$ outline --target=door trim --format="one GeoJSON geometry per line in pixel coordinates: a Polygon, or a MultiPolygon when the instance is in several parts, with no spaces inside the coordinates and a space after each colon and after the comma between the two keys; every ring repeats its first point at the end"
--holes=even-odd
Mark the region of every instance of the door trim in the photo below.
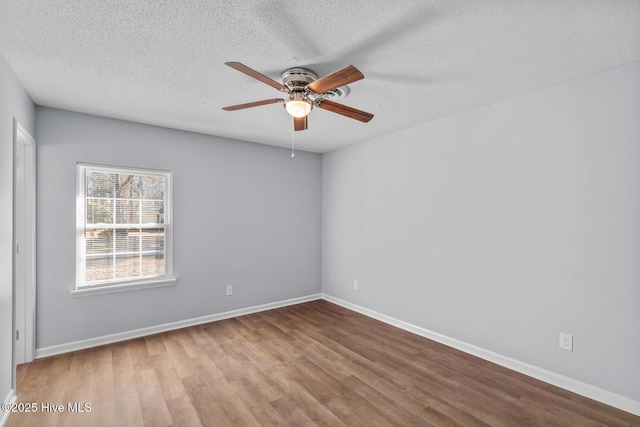
{"type": "Polygon", "coordinates": [[[35,357],[36,339],[36,143],[33,137],[14,118],[14,210],[13,283],[13,315],[13,366],[13,384],[15,390],[15,367],[19,364],[33,361],[35,357]]]}

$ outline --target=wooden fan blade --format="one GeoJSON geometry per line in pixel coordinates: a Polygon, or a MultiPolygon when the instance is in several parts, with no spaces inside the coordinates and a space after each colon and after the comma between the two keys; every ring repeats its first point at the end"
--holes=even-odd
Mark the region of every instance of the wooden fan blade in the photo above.
{"type": "Polygon", "coordinates": [[[338,87],[346,85],[364,78],[364,75],[355,67],[350,65],[319,79],[309,84],[307,88],[318,94],[321,94],[338,87]]]}
{"type": "Polygon", "coordinates": [[[267,84],[279,90],[284,92],[288,91],[287,87],[264,75],[238,62],[225,62],[225,66],[226,65],[239,71],[262,82],[267,84]]]}
{"type": "Polygon", "coordinates": [[[294,125],[294,130],[297,131],[307,130],[308,126],[308,116],[303,116],[305,117],[293,117],[294,125]]]}
{"type": "Polygon", "coordinates": [[[323,100],[317,104],[317,107],[323,109],[363,122],[369,122],[374,116],[373,114],[362,111],[351,107],[328,100],[323,100]]]}
{"type": "Polygon", "coordinates": [[[259,101],[241,104],[230,106],[224,107],[221,109],[228,111],[232,111],[259,106],[276,103],[282,102],[285,100],[277,98],[273,98],[275,99],[270,99],[259,101]]]}

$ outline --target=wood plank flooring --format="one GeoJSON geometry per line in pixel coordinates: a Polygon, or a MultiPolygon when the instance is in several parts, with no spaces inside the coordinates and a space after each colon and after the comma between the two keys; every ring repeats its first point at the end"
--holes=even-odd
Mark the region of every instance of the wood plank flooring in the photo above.
{"type": "Polygon", "coordinates": [[[640,426],[640,418],[539,381],[353,312],[325,301],[321,300],[211,323],[43,359],[19,367],[17,381],[19,403],[37,403],[38,413],[12,413],[6,426],[314,426],[540,426],[640,426]],[[70,412],[68,403],[90,404],[90,412],[70,412]],[[64,412],[46,411],[46,403],[64,406],[64,412]]]}

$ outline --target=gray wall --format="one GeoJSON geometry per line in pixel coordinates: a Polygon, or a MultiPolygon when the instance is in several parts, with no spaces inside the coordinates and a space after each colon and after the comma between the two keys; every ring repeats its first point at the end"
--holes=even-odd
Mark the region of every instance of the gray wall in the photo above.
{"type": "Polygon", "coordinates": [[[640,78],[640,63],[636,62],[580,79],[326,154],[323,159],[323,292],[338,298],[488,350],[640,401],[640,78]],[[558,332],[574,334],[574,352],[558,349],[558,332]],[[353,280],[359,280],[359,290],[353,290],[353,280]]]}
{"type": "Polygon", "coordinates": [[[14,152],[13,123],[14,117],[29,133],[34,134],[34,105],[29,97],[2,56],[0,54],[0,401],[4,400],[12,388],[12,375],[13,367],[12,356],[13,334],[13,260],[12,256],[13,238],[13,164],[14,152]]]}
{"type": "Polygon", "coordinates": [[[37,276],[37,349],[45,347],[278,301],[319,293],[321,288],[321,155],[298,152],[294,158],[284,149],[39,107],[36,111],[38,149],[37,276]],[[84,162],[169,170],[173,171],[174,272],[178,282],[175,286],[72,298],[69,292],[75,284],[75,196],[76,162],[84,162]],[[234,285],[234,296],[225,296],[225,285],[234,285]]]}

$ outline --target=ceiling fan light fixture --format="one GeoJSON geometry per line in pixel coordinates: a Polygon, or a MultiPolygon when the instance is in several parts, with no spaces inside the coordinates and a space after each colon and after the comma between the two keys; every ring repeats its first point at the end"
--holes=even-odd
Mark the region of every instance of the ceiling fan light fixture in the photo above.
{"type": "Polygon", "coordinates": [[[298,117],[298,118],[307,116],[310,112],[312,108],[312,104],[305,100],[297,99],[293,99],[285,102],[285,107],[287,111],[290,115],[294,117],[298,117]]]}

